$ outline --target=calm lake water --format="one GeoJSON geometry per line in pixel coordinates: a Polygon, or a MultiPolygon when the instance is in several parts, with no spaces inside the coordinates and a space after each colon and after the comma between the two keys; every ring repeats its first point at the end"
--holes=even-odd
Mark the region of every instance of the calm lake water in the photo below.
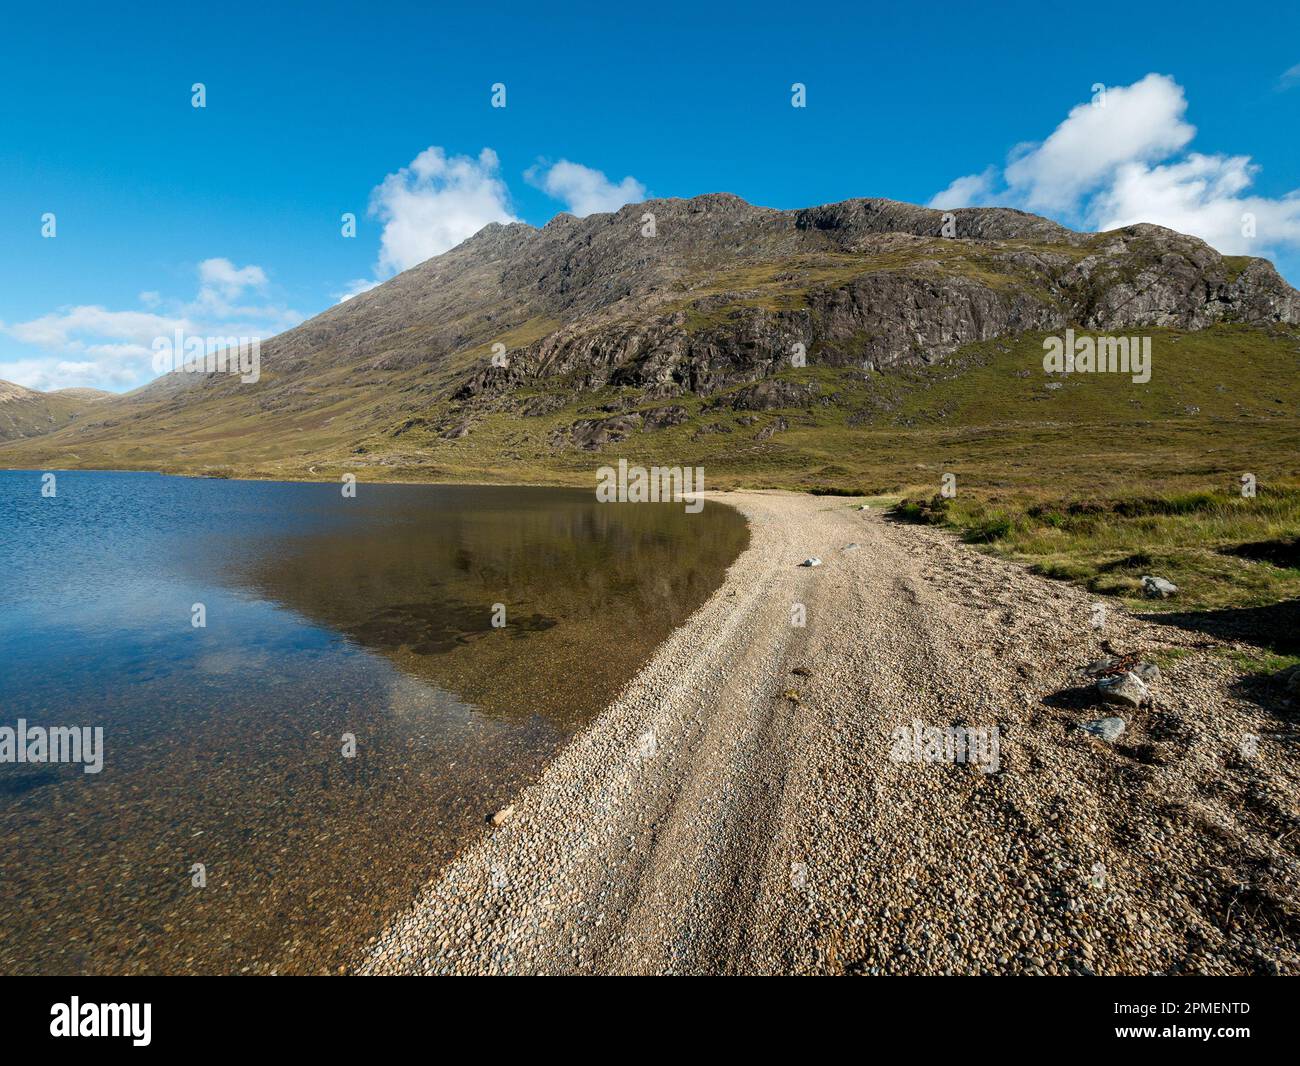
{"type": "Polygon", "coordinates": [[[749,536],[737,512],[715,504],[689,515],[680,504],[597,504],[593,491],[489,487],[360,485],[355,499],[343,499],[339,485],[196,480],[135,473],[60,472],[54,498],[41,496],[41,472],[0,471],[5,580],[0,585],[0,725],[103,727],[103,769],[88,775],[79,765],[0,762],[0,973],[144,972],[335,972],[355,954],[484,823],[534,777],[559,746],[616,695],[664,637],[710,594],[749,536]],[[193,626],[195,604],[204,606],[206,626],[193,626]],[[355,756],[344,755],[345,733],[355,737],[355,756]],[[507,625],[491,624],[500,603],[507,625]]]}

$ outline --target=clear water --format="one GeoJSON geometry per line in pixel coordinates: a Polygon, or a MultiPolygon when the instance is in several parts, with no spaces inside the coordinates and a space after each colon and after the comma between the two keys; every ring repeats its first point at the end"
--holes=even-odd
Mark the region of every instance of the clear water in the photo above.
{"type": "Polygon", "coordinates": [[[89,775],[78,765],[0,763],[0,972],[324,972],[346,967],[392,914],[545,764],[558,747],[611,699],[672,629],[708,596],[748,537],[736,512],[713,504],[693,516],[678,505],[599,505],[590,491],[499,487],[360,485],[355,499],[345,499],[338,485],[184,479],[144,473],[59,472],[55,497],[41,496],[41,472],[0,470],[0,527],[6,574],[0,589],[0,725],[86,726],[104,729],[104,769],[89,775]],[[194,605],[203,604],[206,626],[194,627],[194,605]]]}

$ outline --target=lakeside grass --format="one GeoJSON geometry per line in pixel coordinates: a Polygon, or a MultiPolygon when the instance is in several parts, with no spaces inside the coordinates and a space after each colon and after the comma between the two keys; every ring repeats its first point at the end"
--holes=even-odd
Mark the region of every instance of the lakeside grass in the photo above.
{"type": "Polygon", "coordinates": [[[1046,577],[1071,582],[1099,595],[1118,597],[1143,610],[1202,610],[1262,606],[1300,597],[1300,485],[1265,485],[1250,499],[1223,489],[1104,498],[1094,496],[1068,499],[1043,493],[998,497],[906,497],[892,511],[900,518],[945,526],[958,532],[968,542],[988,547],[1046,577]],[[1176,598],[1154,601],[1143,598],[1140,578],[1147,573],[1165,577],[1180,587],[1176,598]]]}

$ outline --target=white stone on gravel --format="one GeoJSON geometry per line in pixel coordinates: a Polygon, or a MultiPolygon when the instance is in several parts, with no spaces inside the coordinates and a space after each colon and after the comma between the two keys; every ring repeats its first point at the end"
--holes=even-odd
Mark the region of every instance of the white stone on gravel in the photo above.
{"type": "Polygon", "coordinates": [[[1178,593],[1178,587],[1171,582],[1158,576],[1144,575],[1141,579],[1144,594],[1149,598],[1168,598],[1178,593]]]}
{"type": "Polygon", "coordinates": [[[1123,674],[1101,678],[1097,683],[1097,690],[1105,701],[1136,708],[1142,705],[1148,694],[1146,686],[1136,674],[1129,672],[1123,674]]]}

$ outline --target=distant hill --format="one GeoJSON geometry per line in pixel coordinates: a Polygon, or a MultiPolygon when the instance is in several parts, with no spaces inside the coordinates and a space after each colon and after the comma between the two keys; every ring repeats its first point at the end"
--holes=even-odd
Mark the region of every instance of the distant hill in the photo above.
{"type": "MultiPolygon", "coordinates": [[[[1179,361],[1198,347],[1173,340],[1156,348],[1154,387],[1051,390],[1032,350],[1011,364],[983,346],[1077,328],[1099,332],[1158,332],[1167,339],[1208,330],[1214,367],[1232,366],[1235,348],[1255,353],[1261,368],[1238,367],[1238,381],[1216,381],[1243,403],[1240,381],[1278,372],[1294,350],[1300,298],[1265,259],[1223,256],[1196,238],[1146,224],[1102,234],[1079,234],[1040,217],[1000,208],[940,212],[885,200],[860,200],[787,212],[755,207],[730,194],[652,201],[581,219],[562,214],[543,227],[490,225],[460,245],[262,344],[261,381],[243,385],[233,376],[177,374],[95,406],[72,425],[0,448],[0,465],[84,465],[286,477],[332,476],[349,469],[364,478],[588,480],[598,456],[625,454],[680,464],[707,459],[714,470],[793,484],[844,480],[865,470],[854,441],[906,408],[913,423],[971,411],[994,421],[1041,413],[1050,421],[1084,410],[1126,422],[1147,417],[1158,390],[1177,389],[1179,361]],[[952,378],[978,366],[982,395],[942,402],[952,378]],[[924,389],[923,402],[902,397],[911,388],[924,389]]],[[[1198,394],[1181,397],[1179,418],[1223,408],[1198,394]]],[[[1293,396],[1291,379],[1260,378],[1263,385],[1293,396]]]]}
{"type": "Polygon", "coordinates": [[[68,425],[92,406],[114,395],[105,391],[86,388],[73,388],[42,392],[0,380],[0,441],[9,441],[39,436],[68,425]]]}

